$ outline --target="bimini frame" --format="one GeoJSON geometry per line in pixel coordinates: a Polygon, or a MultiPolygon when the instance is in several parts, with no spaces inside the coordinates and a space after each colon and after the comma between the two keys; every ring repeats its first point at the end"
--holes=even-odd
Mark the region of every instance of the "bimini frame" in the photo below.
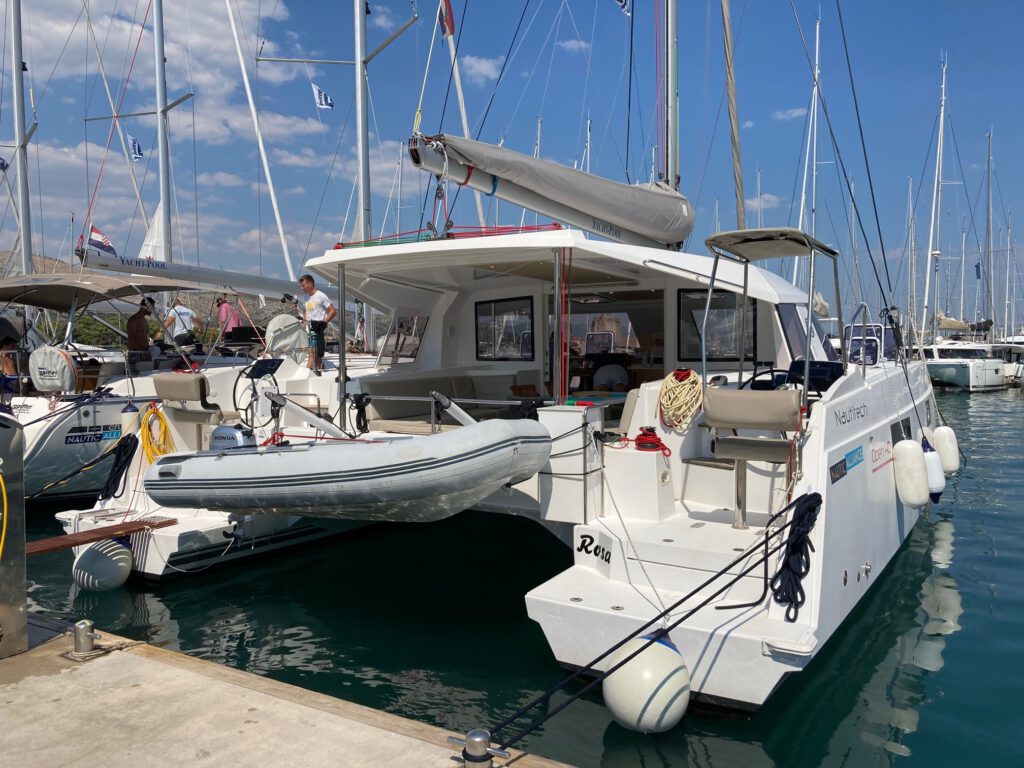
{"type": "MultiPolygon", "coordinates": [[[[704,243],[714,256],[701,330],[702,384],[707,387],[707,323],[720,259],[725,258],[743,265],[743,290],[740,308],[740,323],[737,385],[742,384],[745,353],[746,304],[748,292],[749,264],[770,259],[808,255],[810,264],[807,303],[807,317],[802,404],[806,409],[810,377],[810,344],[812,336],[813,304],[815,273],[815,255],[824,255],[832,260],[837,313],[839,328],[843,328],[838,268],[838,252],[797,228],[757,228],[717,233],[708,237],[704,243]]],[[[847,350],[843,344],[842,357],[844,375],[847,368],[847,350]]]]}

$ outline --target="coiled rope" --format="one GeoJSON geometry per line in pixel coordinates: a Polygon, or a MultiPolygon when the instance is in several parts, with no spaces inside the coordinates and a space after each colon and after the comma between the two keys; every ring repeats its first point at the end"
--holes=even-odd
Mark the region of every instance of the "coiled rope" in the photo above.
{"type": "Polygon", "coordinates": [[[664,379],[659,394],[659,416],[664,426],[683,432],[688,428],[696,412],[701,408],[703,400],[703,391],[698,377],[689,369],[676,369],[664,379]]]}
{"type": "Polygon", "coordinates": [[[123,481],[139,444],[139,440],[134,434],[130,433],[123,436],[116,444],[113,451],[113,464],[99,496],[100,501],[112,498],[119,498],[124,493],[123,481]]]}
{"type": "Polygon", "coordinates": [[[174,452],[175,448],[166,418],[162,412],[155,403],[150,403],[149,409],[140,420],[141,426],[142,443],[145,455],[149,463],[154,463],[159,457],[168,453],[174,452]],[[159,426],[155,436],[152,424],[154,419],[159,426]]]}
{"type": "Polygon", "coordinates": [[[775,603],[787,606],[785,617],[787,622],[795,622],[800,608],[805,603],[805,593],[802,587],[802,580],[810,570],[810,553],[814,548],[810,540],[810,535],[820,510],[820,495],[816,500],[806,495],[796,501],[780,569],[771,580],[770,585],[775,603]]]}

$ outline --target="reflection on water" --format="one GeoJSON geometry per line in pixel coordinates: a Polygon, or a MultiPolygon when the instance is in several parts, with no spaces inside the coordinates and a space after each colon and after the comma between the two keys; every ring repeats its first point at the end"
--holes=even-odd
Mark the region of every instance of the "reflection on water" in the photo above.
{"type": "MultiPolygon", "coordinates": [[[[79,593],[70,583],[70,556],[49,555],[30,563],[33,607],[73,618],[89,617],[111,631],[458,731],[496,722],[560,677],[539,628],[525,617],[524,592],[568,566],[569,552],[538,526],[524,520],[470,513],[436,524],[372,529],[240,569],[212,571],[194,579],[156,587],[134,585],[106,594],[79,593]]],[[[691,711],[680,728],[654,738],[630,733],[613,724],[597,695],[589,695],[546,724],[528,743],[533,751],[580,766],[823,766],[978,764],[986,752],[998,757],[1012,738],[1012,709],[1020,698],[1020,682],[985,665],[987,657],[1008,669],[1021,652],[1023,594],[1014,584],[1022,567],[1021,546],[1006,534],[1014,497],[1024,485],[1024,448],[1017,437],[1010,447],[994,418],[1013,405],[1019,424],[1022,401],[1005,399],[980,405],[966,395],[939,400],[971,460],[962,477],[952,482],[940,507],[923,517],[867,599],[806,670],[785,683],[768,705],[752,720],[691,711]],[[1006,735],[985,736],[990,723],[1000,723],[1006,735]],[[1001,683],[1008,691],[978,692],[1001,683]]],[[[52,532],[37,521],[35,535],[52,532]]]]}

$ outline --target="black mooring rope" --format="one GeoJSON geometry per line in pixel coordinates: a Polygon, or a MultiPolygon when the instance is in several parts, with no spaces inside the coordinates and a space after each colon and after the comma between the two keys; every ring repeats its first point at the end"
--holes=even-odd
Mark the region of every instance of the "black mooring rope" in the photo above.
{"type": "Polygon", "coordinates": [[[133,433],[129,433],[116,443],[113,450],[113,463],[107,478],[99,495],[99,500],[104,500],[112,498],[119,498],[123,493],[122,482],[131,463],[139,443],[138,437],[133,433]]]}
{"type": "Polygon", "coordinates": [[[821,498],[819,494],[816,501],[808,496],[803,496],[798,499],[795,507],[781,567],[769,584],[776,604],[787,605],[785,620],[791,623],[796,621],[800,609],[805,601],[805,594],[801,582],[810,570],[810,552],[815,551],[810,539],[810,533],[816,521],[820,508],[821,498]]]}

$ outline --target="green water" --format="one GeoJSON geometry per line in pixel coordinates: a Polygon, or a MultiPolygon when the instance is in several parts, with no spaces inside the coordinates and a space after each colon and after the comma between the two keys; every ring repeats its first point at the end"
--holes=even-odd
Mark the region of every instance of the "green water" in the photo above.
{"type": "MultiPolygon", "coordinates": [[[[655,738],[628,733],[612,723],[598,696],[587,696],[551,720],[526,745],[534,752],[580,766],[965,766],[1022,764],[1020,701],[1024,698],[1024,597],[1020,497],[1024,489],[1024,396],[1013,391],[982,395],[938,394],[939,406],[958,435],[970,462],[939,503],[917,527],[869,596],[812,664],[786,684],[753,719],[689,713],[679,728],[655,738]]],[[[570,553],[541,528],[525,520],[469,513],[439,524],[380,527],[319,545],[159,587],[132,585],[110,593],[78,593],[70,579],[71,554],[59,553],[29,561],[32,608],[73,619],[89,617],[104,629],[460,732],[497,721],[561,677],[537,626],[526,618],[523,593],[570,565],[570,553]]],[[[37,513],[30,522],[30,538],[59,532],[56,525],[37,513]]]]}

